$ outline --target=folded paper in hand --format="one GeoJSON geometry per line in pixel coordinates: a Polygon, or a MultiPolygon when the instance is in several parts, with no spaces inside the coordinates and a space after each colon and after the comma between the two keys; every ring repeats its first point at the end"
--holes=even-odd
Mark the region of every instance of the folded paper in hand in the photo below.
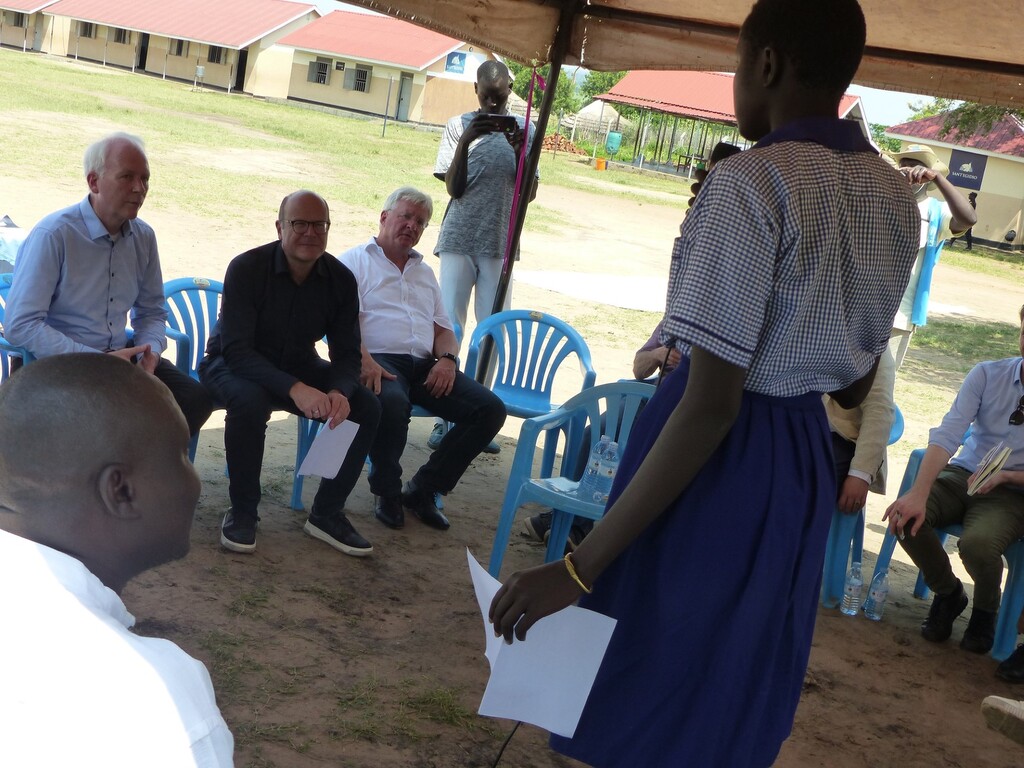
{"type": "Polygon", "coordinates": [[[985,455],[979,464],[967,489],[967,495],[972,496],[994,475],[1000,471],[1011,454],[1011,449],[1000,441],[985,455]]]}
{"type": "Polygon", "coordinates": [[[314,475],[323,478],[333,478],[337,475],[358,431],[358,424],[346,419],[332,429],[326,426],[321,426],[298,472],[299,475],[314,475]]]}
{"type": "Polygon", "coordinates": [[[496,637],[488,617],[490,604],[501,584],[482,568],[467,549],[470,570],[486,634],[486,655],[491,667],[491,675],[478,711],[481,715],[527,722],[568,738],[573,735],[616,624],[616,619],[572,605],[540,620],[529,630],[526,640],[506,644],[502,638],[496,637]]]}

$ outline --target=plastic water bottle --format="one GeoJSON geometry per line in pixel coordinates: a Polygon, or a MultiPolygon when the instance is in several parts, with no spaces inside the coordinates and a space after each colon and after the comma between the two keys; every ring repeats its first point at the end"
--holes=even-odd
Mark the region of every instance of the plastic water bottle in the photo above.
{"type": "Polygon", "coordinates": [[[600,468],[601,459],[611,441],[609,436],[602,435],[599,442],[593,448],[577,490],[578,498],[588,501],[593,501],[600,468]]]}
{"type": "Polygon", "coordinates": [[[600,460],[599,472],[593,496],[595,502],[603,505],[607,504],[613,481],[619,465],[618,447],[617,442],[611,441],[600,460]]]}
{"type": "Polygon", "coordinates": [[[881,620],[889,590],[889,585],[887,577],[887,570],[883,570],[874,576],[870,586],[867,599],[864,605],[864,612],[867,617],[872,620],[877,621],[881,620]]]}
{"type": "Polygon", "coordinates": [[[864,585],[861,572],[861,562],[853,562],[848,573],[844,587],[844,593],[840,609],[843,614],[851,616],[856,616],[861,606],[863,589],[864,585]]]}

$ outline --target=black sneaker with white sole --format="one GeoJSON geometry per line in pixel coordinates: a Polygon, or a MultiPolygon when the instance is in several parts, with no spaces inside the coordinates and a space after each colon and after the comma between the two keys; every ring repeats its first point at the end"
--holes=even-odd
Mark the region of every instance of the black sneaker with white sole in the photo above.
{"type": "Polygon", "coordinates": [[[305,533],[328,544],[347,555],[358,557],[362,557],[372,554],[374,548],[364,537],[360,535],[342,512],[323,516],[319,515],[314,507],[311,511],[303,529],[305,533]]]}
{"type": "Polygon", "coordinates": [[[233,510],[229,509],[222,520],[220,543],[223,548],[233,552],[249,554],[256,550],[256,532],[258,524],[258,516],[254,518],[246,517],[235,517],[233,510]]]}

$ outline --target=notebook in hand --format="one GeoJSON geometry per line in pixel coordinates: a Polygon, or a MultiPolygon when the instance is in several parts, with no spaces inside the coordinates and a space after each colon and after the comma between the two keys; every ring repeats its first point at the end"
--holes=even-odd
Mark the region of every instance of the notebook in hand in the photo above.
{"type": "Polygon", "coordinates": [[[1001,470],[1012,452],[1001,440],[982,459],[968,487],[967,493],[970,497],[995,474],[1001,470]]]}

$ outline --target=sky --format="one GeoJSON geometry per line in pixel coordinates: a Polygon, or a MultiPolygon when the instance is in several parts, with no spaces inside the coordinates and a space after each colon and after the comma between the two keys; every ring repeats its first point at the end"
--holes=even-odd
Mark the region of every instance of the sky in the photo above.
{"type": "Polygon", "coordinates": [[[882,90],[855,85],[850,85],[847,92],[861,97],[865,113],[869,122],[887,126],[897,125],[908,120],[913,111],[908,107],[908,103],[926,102],[930,101],[930,97],[914,94],[882,90]]]}

